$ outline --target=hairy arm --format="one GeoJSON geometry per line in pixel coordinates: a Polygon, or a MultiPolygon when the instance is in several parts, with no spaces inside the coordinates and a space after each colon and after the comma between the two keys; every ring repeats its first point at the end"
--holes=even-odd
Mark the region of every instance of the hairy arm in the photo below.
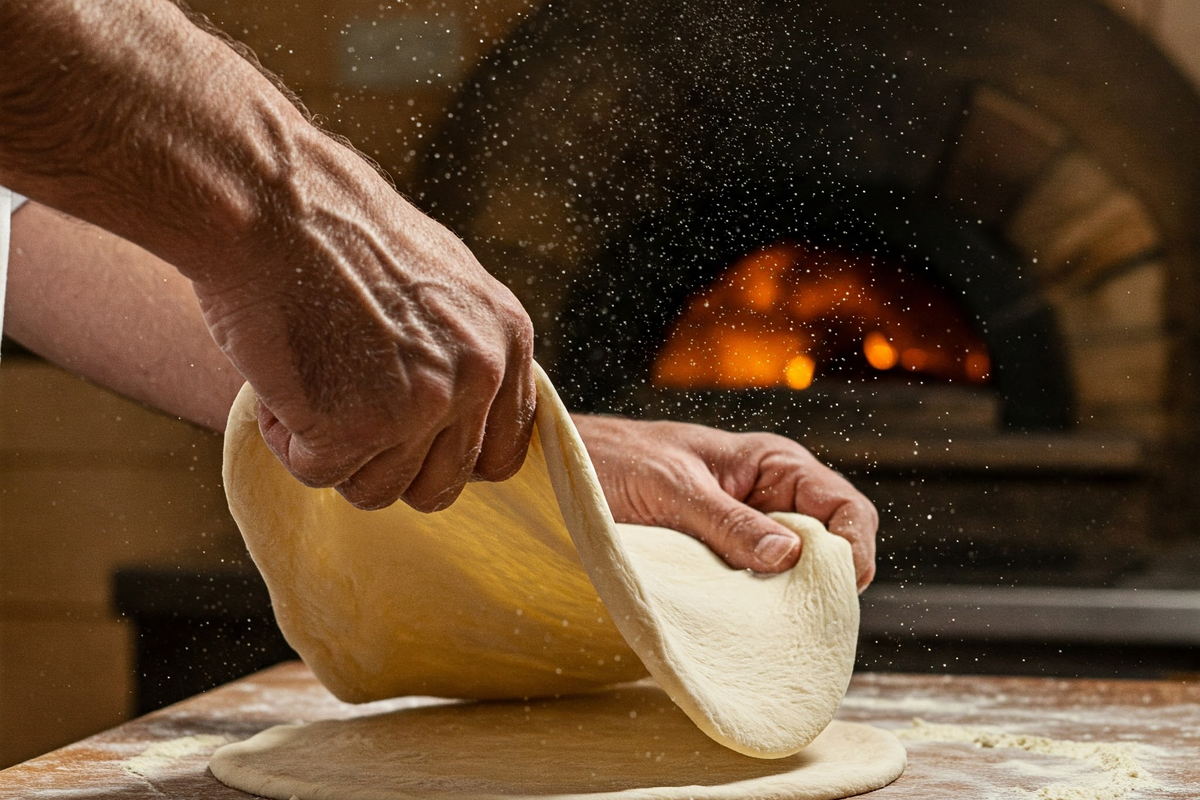
{"type": "Polygon", "coordinates": [[[180,10],[165,0],[115,0],[101,4],[74,0],[8,0],[0,4],[0,182],[66,212],[141,243],[195,279],[220,280],[236,268],[213,257],[224,249],[237,260],[237,247],[287,191],[290,170],[310,128],[296,123],[300,113],[255,69],[220,42],[192,25],[180,10]]]}
{"type": "Polygon", "coordinates": [[[191,281],[213,339],[259,394],[261,427],[269,446],[294,475],[310,485],[334,486],[361,508],[384,507],[399,498],[424,511],[448,506],[469,478],[503,480],[519,468],[531,430],[534,405],[531,323],[512,293],[488,275],[458,239],[403,200],[357,153],[321,133],[258,69],[165,0],[1,0],[0,5],[0,182],[41,202],[117,234],[172,264],[191,281]]]}

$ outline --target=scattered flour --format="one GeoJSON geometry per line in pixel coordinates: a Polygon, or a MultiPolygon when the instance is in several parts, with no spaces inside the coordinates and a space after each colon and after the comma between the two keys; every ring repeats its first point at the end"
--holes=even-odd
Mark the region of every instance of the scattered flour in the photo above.
{"type": "Polygon", "coordinates": [[[1076,759],[1091,767],[1089,773],[1070,782],[1052,783],[1033,792],[1014,788],[1018,796],[1035,800],[1123,800],[1136,792],[1161,786],[1141,764],[1136,755],[1141,746],[1128,743],[1096,742],[1080,742],[1023,734],[1010,734],[995,728],[930,723],[915,717],[911,728],[892,731],[901,739],[968,743],[983,748],[1011,748],[1041,755],[1076,759]]]}
{"type": "Polygon", "coordinates": [[[223,735],[192,735],[152,744],[139,755],[122,762],[121,766],[128,771],[146,778],[155,778],[179,759],[212,750],[235,740],[223,735]]]}

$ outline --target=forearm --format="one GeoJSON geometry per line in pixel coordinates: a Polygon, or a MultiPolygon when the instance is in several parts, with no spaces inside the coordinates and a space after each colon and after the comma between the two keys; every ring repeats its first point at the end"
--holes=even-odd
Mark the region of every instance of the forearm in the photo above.
{"type": "Polygon", "coordinates": [[[255,68],[217,38],[200,30],[166,0],[0,0],[0,183],[120,235],[175,266],[192,281],[205,322],[217,344],[257,391],[267,443],[290,471],[309,485],[334,486],[359,507],[377,508],[401,498],[418,509],[435,510],[452,501],[470,475],[501,481],[517,470],[528,443],[533,417],[532,325],[513,295],[485,271],[457,237],[409,205],[360,156],[321,133],[255,68]]]}
{"type": "Polygon", "coordinates": [[[210,337],[189,281],[164,262],[144,250],[105,231],[32,202],[14,216],[5,332],[33,351],[107,388],[214,430],[223,430],[232,400],[243,381],[210,337]]]}
{"type": "Polygon", "coordinates": [[[215,273],[247,267],[239,255],[261,227],[277,225],[297,201],[294,174],[314,161],[328,167],[330,149],[339,147],[318,132],[257,69],[216,38],[198,29],[168,0],[32,0],[0,2],[0,182],[52,206],[133,240],[181,269],[190,278],[220,283],[237,278],[215,273]]]}

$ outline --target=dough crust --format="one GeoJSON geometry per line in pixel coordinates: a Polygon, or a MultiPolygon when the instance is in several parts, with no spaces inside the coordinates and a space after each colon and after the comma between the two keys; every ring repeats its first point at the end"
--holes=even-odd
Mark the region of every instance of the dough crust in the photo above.
{"type": "Polygon", "coordinates": [[[231,413],[226,439],[225,482],[231,509],[269,588],[278,622],[288,640],[323,683],[341,699],[357,702],[414,694],[470,698],[521,698],[578,692],[651,675],[700,729],[725,746],[748,755],[775,759],[799,752],[829,724],[850,682],[859,618],[850,546],[810,518],[792,514],[774,515],[803,536],[804,552],[796,568],[770,578],[730,569],[692,537],[664,529],[614,524],[582,442],[550,382],[539,368],[536,433],[522,470],[503,484],[471,483],[451,509],[427,516],[398,504],[380,512],[359,512],[332,490],[312,490],[295,481],[273,457],[258,433],[254,393],[244,386],[231,413]]]}
{"type": "Polygon", "coordinates": [[[381,715],[274,727],[247,740],[218,749],[210,764],[214,775],[233,788],[279,800],[407,800],[422,798],[449,800],[733,800],[830,800],[873,790],[892,782],[905,769],[905,750],[892,733],[860,724],[834,721],[801,753],[784,759],[764,760],[742,756],[707,739],[659,688],[639,685],[558,700],[456,704],[398,710],[381,715]]]}

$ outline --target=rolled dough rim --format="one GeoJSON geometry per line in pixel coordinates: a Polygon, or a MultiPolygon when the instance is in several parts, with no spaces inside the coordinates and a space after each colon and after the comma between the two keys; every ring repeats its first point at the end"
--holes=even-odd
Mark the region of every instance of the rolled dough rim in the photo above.
{"type": "MultiPolygon", "coordinates": [[[[764,757],[761,752],[751,751],[719,732],[714,733],[713,726],[700,701],[687,687],[677,671],[670,666],[673,648],[653,619],[650,604],[630,564],[630,559],[615,531],[615,523],[583,441],[550,380],[539,366],[535,365],[539,392],[553,398],[553,403],[538,402],[536,414],[545,458],[549,464],[552,458],[561,468],[547,470],[568,530],[580,554],[580,560],[619,631],[658,684],[689,718],[720,743],[746,755],[764,757]],[[578,474],[582,485],[576,485],[570,478],[578,474]]],[[[781,753],[773,757],[782,757],[792,753],[781,753]]]]}

